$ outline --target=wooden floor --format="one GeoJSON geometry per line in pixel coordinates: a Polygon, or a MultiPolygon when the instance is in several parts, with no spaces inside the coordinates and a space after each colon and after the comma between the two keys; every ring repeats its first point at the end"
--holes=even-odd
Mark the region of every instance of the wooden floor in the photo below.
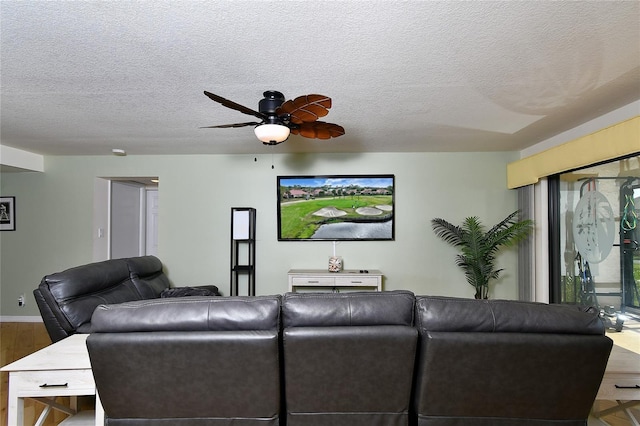
{"type": "MultiPolygon", "coordinates": [[[[43,323],[0,323],[0,366],[3,366],[49,345],[51,342],[43,323]]],[[[0,394],[0,426],[7,426],[8,373],[2,372],[0,377],[1,381],[0,394]]],[[[33,425],[43,409],[42,404],[29,400],[25,400],[25,424],[33,425]]],[[[632,426],[631,422],[619,414],[607,416],[605,420],[612,426],[632,426]]],[[[65,414],[53,411],[48,417],[43,425],[48,426],[57,425],[66,418],[65,414]]],[[[640,328],[636,323],[635,327],[631,326],[629,331],[625,330],[617,336],[608,333],[613,339],[625,337],[638,338],[640,328]]],[[[602,424],[593,419],[589,419],[589,426],[602,424]]],[[[59,398],[57,402],[68,404],[68,398],[59,398]]],[[[601,409],[607,408],[604,404],[601,409]]]]}
{"type": "MultiPolygon", "coordinates": [[[[43,323],[0,323],[0,366],[3,366],[45,347],[52,343],[47,333],[43,323]]],[[[0,378],[1,382],[0,395],[0,425],[7,426],[8,373],[2,372],[0,378]]],[[[25,424],[33,425],[45,406],[31,400],[25,400],[25,424]]],[[[68,417],[65,414],[56,411],[50,413],[44,424],[48,426],[56,425],[68,417]]],[[[68,403],[68,398],[58,398],[57,402],[68,403]]]]}

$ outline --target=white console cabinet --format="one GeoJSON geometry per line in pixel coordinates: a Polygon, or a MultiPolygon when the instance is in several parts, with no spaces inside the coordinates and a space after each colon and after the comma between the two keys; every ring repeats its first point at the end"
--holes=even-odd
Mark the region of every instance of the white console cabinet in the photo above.
{"type": "Polygon", "coordinates": [[[316,291],[333,291],[337,292],[343,290],[373,290],[382,291],[382,273],[378,270],[350,270],[344,270],[340,272],[329,272],[326,270],[315,270],[293,269],[288,271],[288,276],[289,292],[309,290],[316,291]]]}

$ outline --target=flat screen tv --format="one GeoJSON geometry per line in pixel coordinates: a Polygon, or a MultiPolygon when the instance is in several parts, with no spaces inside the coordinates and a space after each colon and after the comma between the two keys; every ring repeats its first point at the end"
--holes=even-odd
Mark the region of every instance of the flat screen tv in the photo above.
{"type": "Polygon", "coordinates": [[[277,176],[277,223],[278,241],[341,241],[394,240],[395,236],[394,220],[395,204],[395,175],[326,175],[322,176],[277,176]]]}

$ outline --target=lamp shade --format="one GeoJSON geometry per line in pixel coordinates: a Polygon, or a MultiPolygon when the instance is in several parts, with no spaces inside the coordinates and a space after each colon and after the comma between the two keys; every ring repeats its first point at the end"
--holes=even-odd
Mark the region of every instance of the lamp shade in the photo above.
{"type": "Polygon", "coordinates": [[[269,144],[274,144],[284,142],[288,138],[290,133],[290,129],[286,126],[277,124],[263,124],[255,127],[254,131],[257,138],[264,143],[269,144]]]}

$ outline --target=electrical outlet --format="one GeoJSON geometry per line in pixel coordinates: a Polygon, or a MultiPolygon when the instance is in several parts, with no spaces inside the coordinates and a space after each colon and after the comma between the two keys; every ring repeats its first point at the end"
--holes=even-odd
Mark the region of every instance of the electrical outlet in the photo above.
{"type": "Polygon", "coordinates": [[[18,306],[20,307],[24,307],[26,303],[25,296],[26,295],[22,294],[18,297],[18,306]]]}

